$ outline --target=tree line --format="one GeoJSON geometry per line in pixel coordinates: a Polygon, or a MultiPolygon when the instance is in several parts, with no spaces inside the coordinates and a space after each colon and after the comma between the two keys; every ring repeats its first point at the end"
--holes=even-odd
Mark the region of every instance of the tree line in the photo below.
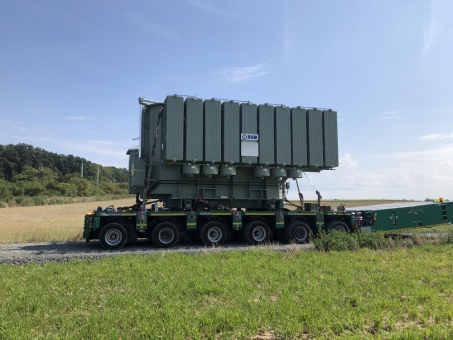
{"type": "Polygon", "coordinates": [[[75,197],[82,197],[112,195],[128,195],[128,173],[126,168],[105,167],[77,156],[53,153],[40,148],[36,148],[31,145],[21,144],[0,145],[0,201],[21,205],[21,201],[28,197],[58,196],[75,197]],[[81,175],[81,167],[83,161],[83,179],[81,175]],[[97,181],[98,167],[99,169],[99,185],[97,181]]]}

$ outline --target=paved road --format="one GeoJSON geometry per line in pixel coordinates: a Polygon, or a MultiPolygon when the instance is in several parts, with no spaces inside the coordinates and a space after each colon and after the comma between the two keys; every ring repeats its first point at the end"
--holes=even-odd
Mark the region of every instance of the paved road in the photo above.
{"type": "Polygon", "coordinates": [[[278,251],[286,251],[293,250],[294,248],[307,250],[313,247],[310,245],[301,245],[275,244],[263,246],[250,246],[239,243],[229,243],[217,248],[208,248],[192,242],[182,243],[176,247],[169,249],[160,249],[155,247],[148,241],[140,241],[126,245],[123,249],[115,251],[107,251],[102,249],[98,241],[92,241],[88,244],[84,242],[65,242],[43,243],[30,243],[0,244],[0,265],[5,263],[19,265],[32,262],[38,263],[53,262],[51,261],[64,262],[74,259],[96,259],[121,255],[130,254],[145,255],[160,252],[180,252],[190,254],[202,252],[232,251],[231,250],[241,251],[249,249],[258,249],[261,247],[278,251]]]}

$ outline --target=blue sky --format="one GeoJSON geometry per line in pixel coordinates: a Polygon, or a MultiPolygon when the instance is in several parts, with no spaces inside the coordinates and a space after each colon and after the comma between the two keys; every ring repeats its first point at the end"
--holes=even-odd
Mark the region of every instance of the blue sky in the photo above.
{"type": "MultiPolygon", "coordinates": [[[[203,0],[173,1],[3,1],[0,14],[0,144],[25,142],[55,152],[78,155],[102,164],[127,167],[126,149],[137,145],[139,111],[138,96],[161,100],[168,94],[190,94],[205,98],[213,97],[285,104],[333,108],[339,112],[339,139],[341,166],[335,171],[309,175],[310,179],[326,198],[400,198],[453,197],[453,0],[414,1],[207,1],[203,0]]],[[[314,197],[313,190],[305,178],[301,182],[307,197],[314,197]]]]}

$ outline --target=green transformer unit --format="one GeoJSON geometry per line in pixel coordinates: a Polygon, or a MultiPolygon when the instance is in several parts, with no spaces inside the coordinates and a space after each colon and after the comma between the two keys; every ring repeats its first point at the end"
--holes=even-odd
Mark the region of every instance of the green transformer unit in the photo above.
{"type": "Polygon", "coordinates": [[[198,97],[166,96],[165,101],[148,103],[142,100],[140,149],[129,149],[130,191],[142,199],[153,150],[154,156],[146,199],[159,199],[169,208],[190,208],[200,200],[232,208],[265,209],[283,208],[284,183],[289,178],[301,177],[303,171],[314,172],[333,169],[338,166],[337,113],[331,110],[306,109],[301,107],[274,106],[269,104],[256,105],[250,102],[239,103],[231,100],[222,101],[215,99],[202,100],[198,97]]]}

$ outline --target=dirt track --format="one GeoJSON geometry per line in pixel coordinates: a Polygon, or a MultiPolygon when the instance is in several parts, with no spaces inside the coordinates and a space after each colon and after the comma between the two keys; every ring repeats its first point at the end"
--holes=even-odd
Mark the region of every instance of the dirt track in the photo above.
{"type": "Polygon", "coordinates": [[[129,254],[142,255],[146,255],[161,252],[180,252],[190,254],[205,252],[210,252],[229,251],[234,250],[239,251],[264,248],[279,251],[286,251],[293,250],[294,248],[307,250],[311,249],[312,245],[300,245],[276,244],[261,246],[250,246],[239,243],[230,243],[217,248],[208,248],[196,243],[183,243],[171,249],[160,249],[155,247],[148,241],[141,241],[127,245],[122,249],[118,251],[107,251],[102,249],[98,241],[92,241],[88,244],[81,242],[64,242],[42,243],[28,243],[0,244],[0,264],[12,264],[19,265],[32,262],[38,263],[53,262],[64,262],[76,259],[99,259],[105,257],[110,257],[129,254]]]}

